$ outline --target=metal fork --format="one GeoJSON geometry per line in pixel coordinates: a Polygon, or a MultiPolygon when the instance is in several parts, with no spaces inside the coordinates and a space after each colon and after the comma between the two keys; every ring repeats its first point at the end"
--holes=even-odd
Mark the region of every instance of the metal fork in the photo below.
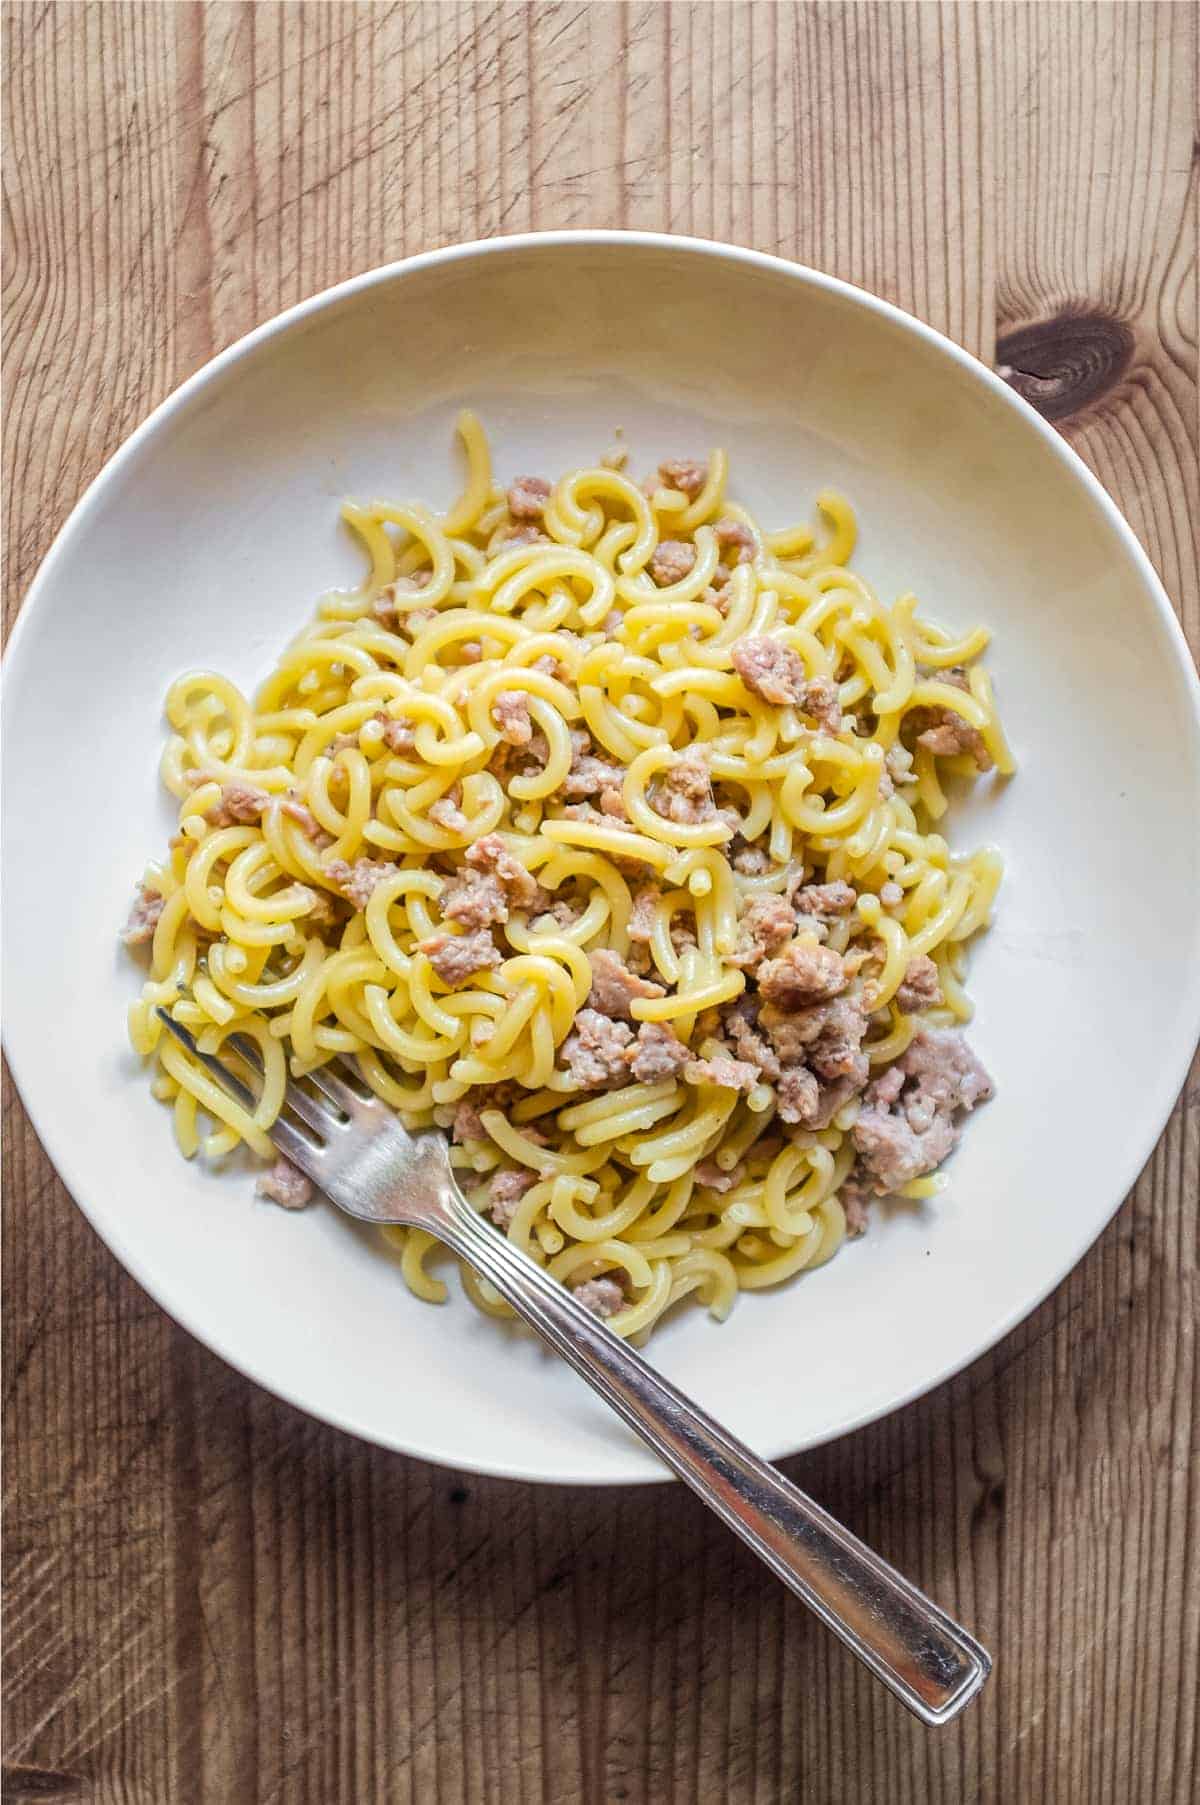
{"type": "MultiPolygon", "coordinates": [[[[423,1228],[470,1264],[619,1415],[916,1716],[930,1726],[948,1722],[979,1692],[991,1669],[990,1657],[977,1642],[901,1575],[793,1484],[696,1406],[559,1283],[482,1219],[463,1197],[451,1167],[447,1139],[437,1130],[408,1134],[396,1115],[345,1068],[329,1064],[307,1075],[324,1100],[289,1082],[285,1106],[302,1126],[282,1115],[268,1131],[275,1145],[343,1211],[362,1222],[423,1228]]],[[[218,1058],[201,1052],[190,1033],[160,1008],[163,1024],[247,1110],[256,1105],[254,1092],[218,1058]]],[[[225,1042],[252,1071],[262,1071],[255,1043],[233,1034],[225,1042]]]]}

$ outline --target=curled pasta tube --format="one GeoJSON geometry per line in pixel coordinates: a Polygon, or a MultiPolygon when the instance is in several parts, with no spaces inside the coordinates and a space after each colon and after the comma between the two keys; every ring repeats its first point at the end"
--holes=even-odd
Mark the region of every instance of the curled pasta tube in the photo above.
{"type": "Polygon", "coordinates": [[[475,525],[487,504],[492,484],[491,458],[486,434],[477,416],[472,410],[464,409],[457,415],[456,430],[467,458],[467,481],[461,496],[442,518],[440,524],[443,535],[448,538],[465,532],[475,525]]]}

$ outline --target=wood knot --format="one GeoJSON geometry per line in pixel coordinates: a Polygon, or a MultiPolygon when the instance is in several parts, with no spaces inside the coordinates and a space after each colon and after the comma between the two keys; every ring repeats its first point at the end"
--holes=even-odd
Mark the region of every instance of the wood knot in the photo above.
{"type": "Polygon", "coordinates": [[[1125,322],[1100,312],[1079,310],[1016,329],[1003,335],[997,343],[997,373],[1045,418],[1054,422],[1093,404],[1118,383],[1131,362],[1135,344],[1133,332],[1125,322]]]}

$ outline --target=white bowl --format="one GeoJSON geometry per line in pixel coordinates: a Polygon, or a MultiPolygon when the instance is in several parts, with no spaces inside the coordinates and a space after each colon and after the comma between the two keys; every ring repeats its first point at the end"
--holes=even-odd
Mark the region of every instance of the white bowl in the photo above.
{"type": "Polygon", "coordinates": [[[71,516],[34,582],[10,649],[6,682],[8,1043],[22,1097],[64,1181],[116,1255],[172,1316],[241,1371],[310,1412],[378,1443],[456,1466],[547,1481],[627,1482],[661,1478],[661,1469],[570,1373],[529,1339],[481,1317],[460,1294],[442,1311],[410,1297],[385,1246],[324,1206],[297,1217],[255,1200],[245,1171],[217,1177],[182,1160],[125,1039],[124,1011],[141,978],[115,940],[135,879],[173,820],[156,782],[165,685],[185,667],[213,665],[252,686],[325,589],[359,569],[336,514],[344,495],[418,497],[443,506],[457,487],[451,421],[464,402],[484,416],[501,473],[556,472],[604,453],[622,426],[637,468],[725,444],[735,490],[771,525],[803,516],[825,484],[848,492],[862,524],[857,567],[890,598],[912,586],[936,618],[994,629],[991,665],[1020,772],[1008,787],[986,785],[953,817],[952,839],[998,842],[1008,863],[994,927],[973,955],[974,1043],[997,1080],[997,1099],[972,1118],[941,1200],[877,1211],[869,1233],[824,1268],[772,1293],[742,1296],[724,1327],[691,1308],[659,1330],[650,1357],[734,1430],[772,1457],[813,1445],[893,1409],[953,1373],[1003,1335],[1061,1280],[1111,1216],[1153,1147],[1184,1076],[1200,1016],[1200,703],[1183,637],[1144,553],[1094,479],[1056,434],[982,366],[927,327],[842,282],[748,251],[674,238],[569,232],[458,247],[365,275],[280,316],[216,359],[159,408],[103,471],[71,516]]]}

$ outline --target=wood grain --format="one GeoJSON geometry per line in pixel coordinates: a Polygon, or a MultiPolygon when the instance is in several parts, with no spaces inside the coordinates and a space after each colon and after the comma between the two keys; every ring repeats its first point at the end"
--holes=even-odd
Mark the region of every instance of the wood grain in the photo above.
{"type": "MultiPolygon", "coordinates": [[[[890,1420],[791,1464],[800,1480],[981,1633],[998,1658],[995,1679],[966,1719],[936,1736],[920,1731],[682,1491],[554,1491],[465,1478],[363,1448],[256,1391],[175,1329],[124,1274],[73,1209],[11,1094],[5,1111],[7,1654],[4,1799],[204,1805],[337,1805],[364,1802],[810,1801],[810,1805],[1189,1802],[1195,1797],[1200,1602],[1188,1554],[1200,1517],[1195,1428],[1200,1076],[1195,1074],[1134,1194],[1078,1270],[1029,1321],[960,1378],[890,1420]]],[[[783,252],[886,294],[990,360],[1001,337],[1017,374],[1051,383],[1061,428],[1124,507],[1198,643],[1196,12],[1188,5],[122,4],[15,5],[6,11],[5,518],[8,618],[83,486],[147,410],[208,356],[278,309],[358,269],[450,240],[530,228],[599,224],[695,232],[783,252]],[[1099,324],[1084,355],[1070,329],[1079,316],[1099,324]]]]}

